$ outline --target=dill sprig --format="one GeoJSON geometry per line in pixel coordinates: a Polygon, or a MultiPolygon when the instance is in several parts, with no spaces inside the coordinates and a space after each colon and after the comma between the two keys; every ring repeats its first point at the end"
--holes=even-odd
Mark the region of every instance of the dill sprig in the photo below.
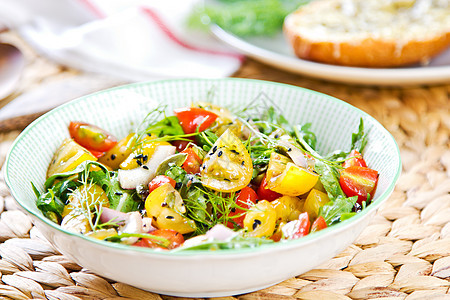
{"type": "Polygon", "coordinates": [[[197,228],[193,235],[203,234],[213,227],[218,224],[226,224],[234,218],[239,217],[229,215],[232,210],[239,209],[243,209],[236,202],[237,193],[229,193],[217,192],[204,187],[195,186],[188,192],[188,196],[184,200],[187,211],[186,216],[196,222],[197,228]]]}

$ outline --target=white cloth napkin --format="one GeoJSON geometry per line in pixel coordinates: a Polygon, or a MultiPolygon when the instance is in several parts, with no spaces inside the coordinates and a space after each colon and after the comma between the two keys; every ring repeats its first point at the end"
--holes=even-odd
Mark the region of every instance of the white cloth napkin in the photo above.
{"type": "Polygon", "coordinates": [[[188,28],[185,23],[187,17],[197,0],[52,0],[0,0],[0,23],[17,30],[28,43],[41,54],[58,63],[86,71],[101,73],[132,81],[173,78],[195,77],[200,78],[218,78],[232,75],[240,66],[243,60],[243,56],[231,50],[206,32],[195,31],[188,28]]]}

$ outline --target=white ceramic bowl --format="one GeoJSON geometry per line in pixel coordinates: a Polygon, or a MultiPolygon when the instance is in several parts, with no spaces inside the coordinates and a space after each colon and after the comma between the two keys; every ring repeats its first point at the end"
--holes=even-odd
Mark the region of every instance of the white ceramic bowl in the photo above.
{"type": "Polygon", "coordinates": [[[55,109],[41,117],[25,129],[14,143],[5,163],[5,180],[15,198],[50,242],[54,244],[62,253],[82,266],[108,278],[158,293],[179,296],[204,297],[233,295],[254,291],[277,283],[307,271],[333,257],[352,243],[367,225],[381,203],[385,201],[393,190],[401,170],[401,164],[398,146],[392,136],[376,120],[353,106],[329,96],[301,88],[277,83],[242,79],[221,79],[217,80],[185,79],[133,84],[100,92],[77,99],[55,109]],[[349,149],[351,134],[357,130],[359,119],[363,117],[369,141],[363,154],[370,167],[378,170],[380,175],[377,190],[372,203],[365,210],[348,220],[306,237],[284,243],[276,243],[253,249],[167,253],[143,248],[122,245],[96,240],[66,231],[56,224],[45,218],[35,205],[35,198],[30,181],[42,188],[47,167],[55,150],[63,139],[68,136],[67,126],[70,120],[80,120],[99,125],[119,137],[125,136],[131,128],[140,122],[150,109],[149,98],[168,104],[170,110],[198,100],[211,100],[211,91],[215,95],[212,102],[225,106],[241,106],[257,97],[269,97],[283,110],[288,120],[293,124],[311,122],[313,132],[317,134],[319,152],[325,154],[335,149],[349,149]]]}

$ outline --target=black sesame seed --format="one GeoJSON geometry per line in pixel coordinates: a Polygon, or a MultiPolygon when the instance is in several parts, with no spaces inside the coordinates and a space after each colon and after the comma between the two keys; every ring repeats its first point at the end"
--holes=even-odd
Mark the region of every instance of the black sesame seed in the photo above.
{"type": "Polygon", "coordinates": [[[233,153],[239,155],[239,152],[233,149],[229,151],[233,153]]]}
{"type": "Polygon", "coordinates": [[[123,194],[122,192],[115,192],[115,195],[120,196],[124,195],[123,194]]]}
{"type": "Polygon", "coordinates": [[[223,152],[221,149],[218,153],[218,157],[222,156],[223,152]]]}
{"type": "Polygon", "coordinates": [[[253,224],[252,226],[253,230],[256,230],[257,226],[261,225],[262,224],[261,220],[255,219],[253,224]]]}
{"type": "Polygon", "coordinates": [[[168,220],[174,219],[174,216],[171,216],[170,215],[166,216],[166,219],[170,219],[168,220]]]}
{"type": "Polygon", "coordinates": [[[148,159],[148,155],[145,155],[141,158],[143,158],[143,162],[146,162],[148,159]]]}
{"type": "Polygon", "coordinates": [[[224,180],[229,182],[230,180],[231,179],[225,178],[224,179],[224,180]]]}
{"type": "Polygon", "coordinates": [[[245,161],[242,161],[241,164],[243,167],[245,165],[245,161]]]}
{"type": "Polygon", "coordinates": [[[146,170],[149,170],[149,167],[145,165],[143,165],[142,168],[146,170]]]}
{"type": "Polygon", "coordinates": [[[136,160],[136,163],[140,166],[142,166],[142,161],[138,160],[136,160]]]}
{"type": "Polygon", "coordinates": [[[236,211],[236,207],[235,209],[234,207],[229,210],[234,213],[236,211]]]}
{"type": "Polygon", "coordinates": [[[288,148],[287,150],[288,152],[292,151],[292,148],[288,148]]]}
{"type": "Polygon", "coordinates": [[[176,182],[175,187],[175,189],[177,189],[181,188],[182,184],[182,182],[176,182]]]}
{"type": "Polygon", "coordinates": [[[279,135],[277,134],[273,137],[275,138],[279,138],[279,135]]]}
{"type": "Polygon", "coordinates": [[[213,154],[215,151],[216,153],[217,147],[217,146],[214,146],[212,149],[213,154]]]}
{"type": "Polygon", "coordinates": [[[137,155],[133,158],[138,159],[143,158],[145,156],[143,154],[139,154],[137,155]]]}
{"type": "Polygon", "coordinates": [[[110,160],[115,160],[116,156],[115,154],[111,154],[110,158],[112,159],[110,160]]]}

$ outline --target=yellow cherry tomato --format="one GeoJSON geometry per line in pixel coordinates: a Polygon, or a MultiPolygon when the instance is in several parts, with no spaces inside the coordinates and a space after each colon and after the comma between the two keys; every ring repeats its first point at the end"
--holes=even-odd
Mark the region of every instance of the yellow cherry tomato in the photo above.
{"type": "Polygon", "coordinates": [[[288,162],[283,172],[279,175],[275,177],[268,178],[267,183],[267,187],[271,190],[279,193],[284,195],[293,196],[298,196],[306,193],[312,189],[318,180],[319,175],[304,168],[296,165],[290,162],[288,162]]]}
{"type": "Polygon", "coordinates": [[[323,192],[316,189],[312,189],[308,195],[305,202],[303,210],[309,213],[308,214],[311,219],[315,219],[318,215],[320,207],[324,205],[329,202],[329,198],[327,194],[323,192]]]}
{"type": "Polygon", "coordinates": [[[98,159],[90,153],[87,149],[78,144],[72,139],[65,139],[55,153],[48,168],[47,173],[47,178],[55,174],[60,173],[66,172],[70,171],[74,169],[83,162],[88,160],[95,161],[98,159]]]}
{"type": "Polygon", "coordinates": [[[232,131],[228,129],[219,138],[205,157],[203,161],[203,165],[201,171],[201,177],[202,184],[214,190],[222,192],[235,192],[245,187],[250,183],[253,171],[253,167],[251,158],[247,150],[241,141],[232,131]]]}
{"type": "Polygon", "coordinates": [[[275,209],[277,214],[277,220],[283,222],[287,222],[292,221],[298,219],[299,215],[303,211],[303,207],[305,200],[297,197],[289,196],[283,196],[271,202],[272,205],[275,209]]]}
{"type": "Polygon", "coordinates": [[[130,155],[133,150],[136,139],[136,136],[133,132],[126,137],[122,139],[112,148],[108,151],[101,157],[99,158],[99,162],[109,167],[114,170],[118,169],[121,163],[130,155]]]}
{"type": "Polygon", "coordinates": [[[282,174],[286,167],[287,163],[292,162],[292,160],[286,156],[283,155],[275,152],[272,152],[270,156],[268,167],[266,173],[266,180],[267,182],[273,178],[274,178],[282,174]]]}
{"type": "Polygon", "coordinates": [[[193,232],[196,228],[195,222],[183,216],[186,211],[183,200],[178,192],[173,187],[170,183],[165,183],[151,192],[145,201],[145,207],[147,216],[153,219],[153,225],[160,229],[171,229],[177,231],[182,234],[193,232]]]}
{"type": "Polygon", "coordinates": [[[135,148],[128,156],[120,165],[120,168],[128,170],[137,168],[147,162],[149,158],[153,155],[157,147],[163,145],[171,145],[170,143],[162,141],[151,141],[157,137],[155,136],[146,136],[135,148]]]}
{"type": "Polygon", "coordinates": [[[275,209],[270,202],[266,200],[262,200],[255,205],[250,208],[246,215],[244,219],[244,227],[247,231],[249,236],[256,237],[270,237],[274,232],[276,224],[277,218],[277,214],[275,209]]]}

